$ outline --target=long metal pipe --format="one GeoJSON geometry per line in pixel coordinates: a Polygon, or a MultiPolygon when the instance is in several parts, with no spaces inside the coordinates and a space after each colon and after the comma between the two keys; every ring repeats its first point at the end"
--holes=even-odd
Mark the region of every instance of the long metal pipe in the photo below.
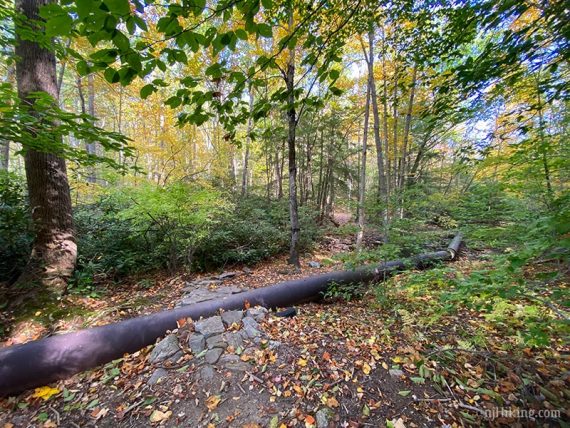
{"type": "Polygon", "coordinates": [[[125,354],[135,352],[153,343],[168,330],[176,329],[178,319],[191,318],[195,320],[217,314],[220,309],[230,310],[243,308],[246,301],[253,306],[260,305],[269,308],[283,307],[319,299],[331,283],[344,284],[368,282],[380,279],[396,271],[411,267],[421,267],[429,263],[454,259],[458,252],[461,244],[462,236],[457,234],[446,250],[419,255],[407,260],[399,260],[383,263],[374,267],[368,266],[350,271],[341,271],[328,273],[297,280],[288,281],[218,299],[202,302],[110,324],[45,338],[13,346],[0,350],[0,396],[5,396],[50,383],[119,358],[125,354]]]}

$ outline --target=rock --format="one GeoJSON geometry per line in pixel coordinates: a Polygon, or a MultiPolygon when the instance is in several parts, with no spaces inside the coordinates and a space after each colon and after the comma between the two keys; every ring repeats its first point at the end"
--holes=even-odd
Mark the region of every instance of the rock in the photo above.
{"type": "Polygon", "coordinates": [[[180,350],[166,360],[168,362],[175,364],[184,354],[182,350],[180,350]]]}
{"type": "Polygon", "coordinates": [[[206,353],[204,357],[205,362],[209,364],[215,364],[223,353],[223,349],[219,348],[212,348],[214,349],[209,349],[206,353]]]}
{"type": "Polygon", "coordinates": [[[243,313],[244,312],[235,310],[236,311],[231,311],[223,312],[221,315],[222,320],[224,324],[228,327],[232,325],[234,323],[239,323],[243,317],[243,313]]]}
{"type": "Polygon", "coordinates": [[[225,272],[223,273],[217,277],[219,280],[223,280],[235,277],[238,273],[236,272],[225,272]]]}
{"type": "Polygon", "coordinates": [[[222,334],[221,334],[209,337],[206,341],[206,346],[208,349],[219,348],[225,349],[228,345],[228,344],[223,338],[222,334]]]}
{"type": "Polygon", "coordinates": [[[321,266],[322,265],[318,262],[314,261],[309,261],[308,264],[309,267],[314,268],[320,268],[321,266]]]}
{"type": "Polygon", "coordinates": [[[250,268],[246,267],[244,267],[242,271],[243,271],[243,273],[247,275],[251,275],[252,274],[252,270],[250,268]]]}
{"type": "Polygon", "coordinates": [[[248,337],[246,333],[244,331],[240,330],[241,331],[232,332],[228,332],[224,333],[223,337],[226,342],[228,346],[232,346],[234,349],[243,348],[244,344],[244,339],[248,337]]]}
{"type": "Polygon", "coordinates": [[[198,284],[196,287],[191,289],[188,294],[184,295],[180,305],[188,305],[219,298],[223,298],[229,295],[236,294],[243,292],[244,290],[236,286],[219,287],[211,289],[209,289],[210,285],[198,284]]]}
{"type": "Polygon", "coordinates": [[[157,368],[152,374],[149,379],[147,383],[150,385],[154,385],[158,383],[162,378],[166,377],[168,373],[166,369],[161,368],[157,368]]]}
{"type": "Polygon", "coordinates": [[[200,279],[202,280],[198,280],[190,282],[186,282],[183,291],[187,292],[191,292],[194,291],[199,288],[205,288],[212,285],[219,285],[221,282],[221,280],[215,279],[200,279]]]}
{"type": "Polygon", "coordinates": [[[258,329],[259,325],[253,318],[249,317],[245,317],[242,321],[243,325],[243,329],[247,336],[252,339],[261,335],[261,333],[258,329]]]}
{"type": "Polygon", "coordinates": [[[265,307],[257,306],[253,308],[249,308],[246,312],[246,317],[251,317],[255,319],[257,321],[261,321],[265,319],[267,315],[268,311],[265,307]]]}
{"type": "Polygon", "coordinates": [[[203,335],[197,333],[193,333],[188,339],[188,345],[194,355],[198,354],[206,349],[206,341],[203,335]]]}
{"type": "Polygon", "coordinates": [[[223,333],[225,330],[220,316],[214,316],[195,322],[194,326],[196,332],[202,334],[206,339],[214,335],[223,333]]]}
{"type": "Polygon", "coordinates": [[[211,381],[214,377],[215,376],[215,372],[214,368],[210,365],[205,365],[199,369],[198,376],[203,382],[207,382],[211,381]]]}
{"type": "Polygon", "coordinates": [[[241,361],[240,357],[236,355],[230,354],[222,355],[218,361],[218,365],[222,366],[226,369],[234,371],[248,371],[251,367],[247,362],[241,361]]]}
{"type": "Polygon", "coordinates": [[[181,351],[178,340],[176,335],[170,334],[160,341],[154,348],[151,353],[149,357],[149,363],[155,363],[163,361],[181,351]]]}
{"type": "Polygon", "coordinates": [[[331,416],[331,411],[327,408],[323,408],[319,410],[318,410],[316,414],[316,416],[317,428],[328,428],[329,424],[329,420],[331,416]]]}
{"type": "Polygon", "coordinates": [[[281,341],[269,340],[268,345],[268,349],[273,350],[274,350],[280,347],[281,345],[281,341]]]}
{"type": "Polygon", "coordinates": [[[404,375],[403,371],[399,369],[391,369],[390,368],[389,373],[392,377],[398,377],[398,378],[404,375]]]}

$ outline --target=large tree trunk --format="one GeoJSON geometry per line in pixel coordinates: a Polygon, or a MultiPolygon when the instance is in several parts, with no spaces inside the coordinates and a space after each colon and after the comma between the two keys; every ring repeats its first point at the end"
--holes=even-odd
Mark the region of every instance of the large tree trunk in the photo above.
{"type": "MultiPolygon", "coordinates": [[[[286,83],[288,95],[288,108],[287,112],[288,120],[288,149],[289,171],[289,200],[290,216],[291,232],[290,253],[288,262],[298,268],[300,267],[299,254],[299,244],[300,228],[298,212],[297,189],[296,139],[295,135],[297,123],[295,105],[294,87],[295,65],[295,50],[290,48],[286,74],[286,83]]],[[[290,28],[292,28],[293,13],[291,10],[290,23],[290,28]]]]}
{"type": "MultiPolygon", "coordinates": [[[[65,160],[52,154],[39,152],[24,147],[25,166],[30,203],[36,234],[29,263],[19,283],[37,281],[58,293],[65,291],[67,278],[72,274],[75,266],[77,251],[73,228],[71,198],[67,176],[65,160]]],[[[16,67],[18,92],[20,99],[31,106],[33,113],[34,101],[29,95],[34,92],[44,92],[54,98],[54,103],[57,103],[58,91],[56,80],[56,63],[54,53],[33,42],[18,38],[15,51],[17,59],[16,67]]],[[[37,21],[39,8],[44,5],[50,3],[50,0],[16,0],[16,9],[26,17],[26,23],[37,21]]],[[[21,24],[16,22],[17,31],[22,31],[21,24]]]]}
{"type": "Polygon", "coordinates": [[[361,154],[359,190],[358,203],[358,229],[356,241],[356,246],[359,251],[361,248],[364,234],[365,216],[364,207],[366,183],[366,169],[367,153],[368,131],[369,120],[370,100],[370,96],[371,92],[369,83],[367,84],[366,101],[365,103],[364,116],[363,137],[361,154]]]}

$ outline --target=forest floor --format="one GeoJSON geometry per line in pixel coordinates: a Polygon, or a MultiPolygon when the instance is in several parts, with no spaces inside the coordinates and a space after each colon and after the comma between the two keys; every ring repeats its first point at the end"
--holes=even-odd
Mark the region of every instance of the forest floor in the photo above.
{"type": "MultiPolygon", "coordinates": [[[[232,365],[216,365],[206,371],[198,355],[193,355],[185,345],[184,327],[175,333],[184,351],[175,362],[158,365],[149,361],[154,345],[98,368],[48,386],[0,401],[0,425],[6,428],[25,426],[52,427],[115,426],[286,427],[354,427],[481,426],[563,426],[569,415],[570,365],[567,342],[553,340],[549,346],[537,347],[506,346],[507,334],[482,312],[461,307],[450,313],[437,311],[436,289],[441,286],[441,277],[427,277],[428,288],[417,294],[398,287],[419,272],[399,274],[383,287],[372,287],[356,299],[328,298],[323,303],[302,305],[294,318],[278,318],[270,315],[258,324],[264,339],[245,343],[246,351],[226,349],[227,359],[232,365]],[[156,372],[163,369],[163,378],[156,383],[156,372]]],[[[181,275],[173,277],[158,274],[134,279],[120,288],[91,297],[68,295],[63,302],[70,316],[59,322],[18,321],[6,336],[5,344],[24,342],[57,331],[66,331],[109,322],[174,306],[182,299],[187,282],[210,275],[181,275]]],[[[342,268],[333,255],[350,250],[350,237],[326,236],[314,253],[303,258],[301,271],[291,270],[282,256],[241,271],[223,284],[241,288],[252,288],[342,268]],[[319,267],[309,267],[308,261],[319,261],[319,267]]],[[[465,275],[484,264],[485,252],[471,251],[468,243],[462,255],[444,275],[465,275]]]]}

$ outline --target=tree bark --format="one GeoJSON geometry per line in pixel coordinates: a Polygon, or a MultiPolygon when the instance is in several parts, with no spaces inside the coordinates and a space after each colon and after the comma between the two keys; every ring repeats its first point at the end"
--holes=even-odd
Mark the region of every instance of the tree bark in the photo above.
{"type": "Polygon", "coordinates": [[[252,123],[252,119],[251,115],[253,111],[253,105],[254,101],[253,92],[252,88],[250,86],[249,95],[249,102],[250,116],[248,119],[247,130],[246,143],[244,157],[244,162],[242,174],[242,180],[241,193],[242,197],[246,196],[247,192],[248,180],[248,170],[250,147],[251,141],[252,123]]]}
{"type": "Polygon", "coordinates": [[[386,47],[385,32],[383,27],[382,29],[382,61],[383,83],[383,128],[384,144],[386,164],[386,177],[387,195],[390,195],[390,162],[389,145],[388,122],[388,94],[387,83],[386,60],[386,47]]]}
{"type": "MultiPolygon", "coordinates": [[[[8,171],[10,163],[10,141],[6,140],[0,140],[0,170],[4,170],[8,171]]],[[[14,74],[14,68],[12,65],[8,67],[6,75],[4,81],[8,83],[11,81],[14,74]]]]}
{"type": "MultiPolygon", "coordinates": [[[[94,118],[96,113],[95,110],[95,97],[94,78],[94,74],[89,74],[87,80],[88,78],[88,114],[94,118]]],[[[87,182],[91,183],[95,183],[97,180],[97,175],[96,170],[94,166],[88,168],[87,182]]],[[[93,156],[97,155],[97,147],[95,142],[86,142],[86,150],[88,154],[93,156]]]]}
{"type": "Polygon", "coordinates": [[[403,139],[402,158],[400,166],[399,182],[399,186],[402,190],[405,186],[405,183],[407,175],[407,170],[408,144],[410,131],[413,106],[415,91],[416,82],[417,76],[417,66],[414,66],[413,70],[411,87],[410,90],[410,95],[406,117],[403,139]]]}
{"type": "MultiPolygon", "coordinates": [[[[298,268],[300,268],[299,253],[299,245],[300,227],[298,213],[297,188],[296,140],[296,129],[297,123],[295,105],[294,83],[295,71],[295,50],[290,48],[289,51],[289,56],[285,78],[288,96],[287,102],[288,130],[288,149],[289,171],[289,198],[290,218],[291,232],[290,253],[288,262],[298,268]]],[[[289,30],[292,31],[293,23],[293,11],[291,8],[289,20],[289,30]]]]}
{"type": "Polygon", "coordinates": [[[9,168],[10,154],[10,142],[6,140],[7,141],[2,141],[0,142],[2,155],[1,156],[0,166],[0,170],[6,170],[6,172],[9,168]]]}
{"type": "MultiPolygon", "coordinates": [[[[29,197],[35,229],[35,238],[27,268],[18,281],[22,283],[39,281],[42,285],[59,294],[65,291],[66,281],[74,271],[77,254],[77,247],[74,235],[71,200],[65,160],[52,154],[24,148],[24,155],[29,197]]],[[[56,62],[54,53],[29,40],[22,40],[18,36],[15,51],[17,60],[16,67],[18,94],[22,102],[29,105],[33,115],[34,101],[29,94],[35,92],[43,92],[51,96],[57,105],[58,91],[56,79],[56,62]]],[[[38,27],[38,13],[40,7],[51,2],[51,0],[16,0],[16,10],[26,18],[26,24],[16,20],[16,28],[17,34],[31,23],[35,31],[41,31],[38,27]]]]}
{"type": "Polygon", "coordinates": [[[368,133],[370,102],[370,98],[371,92],[369,83],[367,85],[366,99],[364,113],[363,137],[362,144],[360,168],[359,196],[358,197],[358,230],[356,240],[356,246],[357,250],[361,250],[364,233],[365,220],[364,203],[365,199],[366,179],[367,144],[368,140],[368,133]]]}
{"type": "Polygon", "coordinates": [[[393,147],[393,171],[390,171],[389,175],[391,176],[390,188],[395,190],[397,185],[398,171],[398,68],[395,62],[394,75],[393,104],[392,106],[393,110],[393,139],[392,143],[393,147]]]}
{"type": "Polygon", "coordinates": [[[374,122],[374,136],[376,147],[378,171],[379,199],[383,204],[387,197],[386,177],[385,177],[383,153],[382,148],[382,142],[380,136],[380,121],[375,83],[374,70],[374,52],[373,48],[374,44],[374,33],[372,27],[368,33],[369,43],[369,57],[367,62],[368,68],[368,78],[370,89],[374,122]]]}

